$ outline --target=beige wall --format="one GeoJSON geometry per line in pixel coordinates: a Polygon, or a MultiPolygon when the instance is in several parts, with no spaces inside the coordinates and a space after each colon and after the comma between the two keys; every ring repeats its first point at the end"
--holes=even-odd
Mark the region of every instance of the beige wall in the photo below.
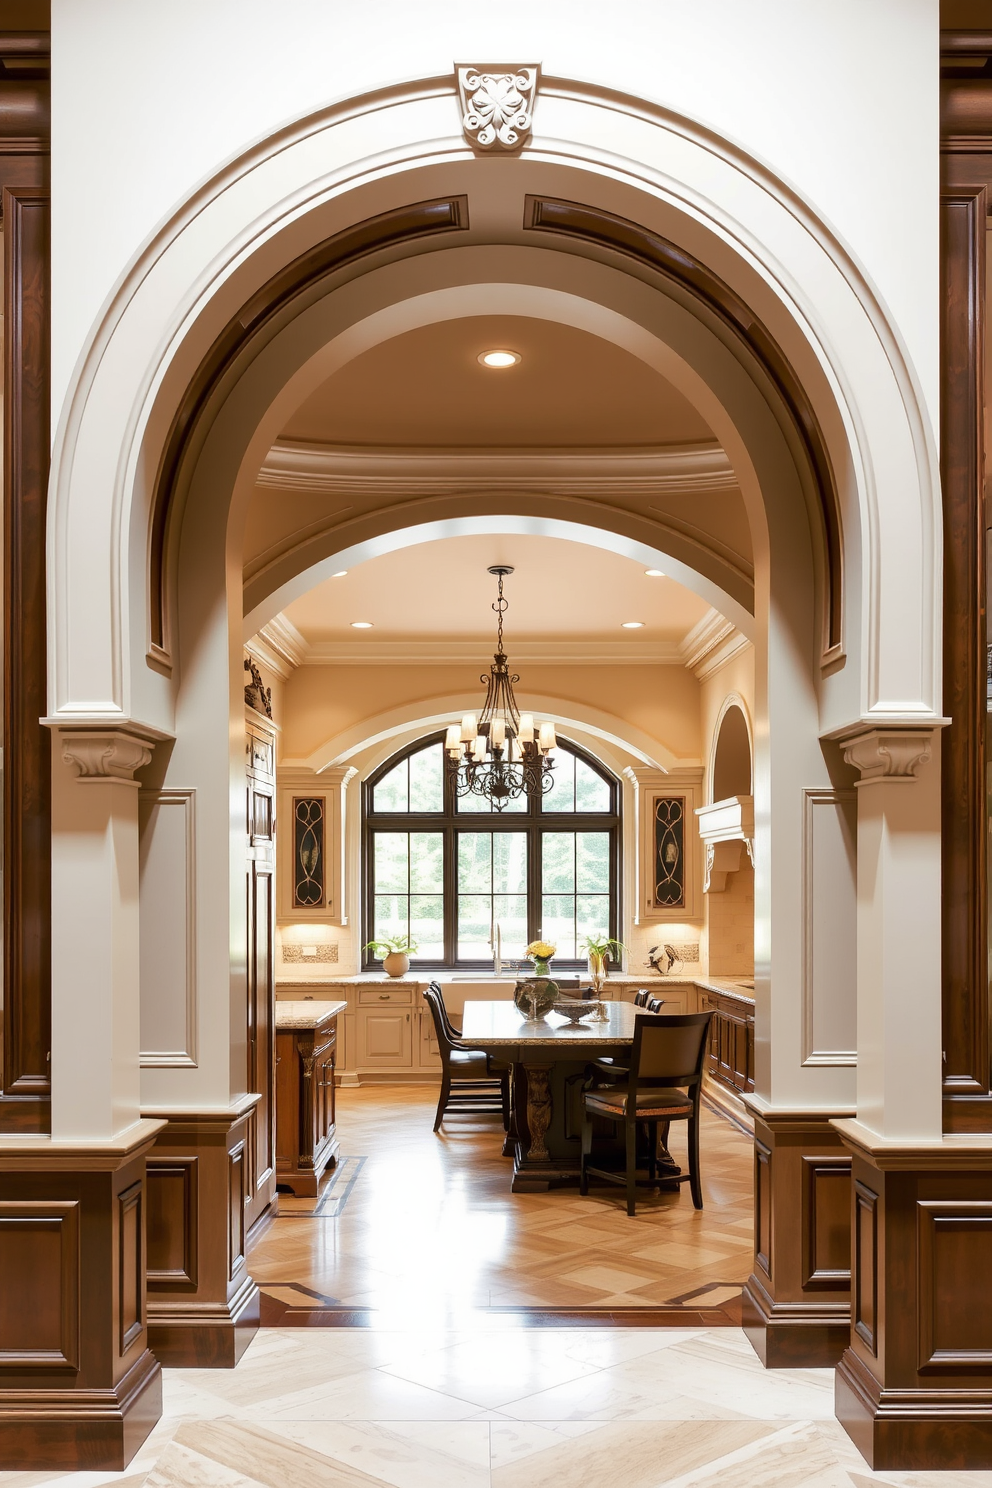
{"type": "MultiPolygon", "coordinates": [[[[285,687],[282,758],[305,762],[323,745],[379,714],[422,701],[461,695],[479,712],[486,694],[478,679],[489,659],[482,652],[477,665],[446,665],[302,666],[291,675],[285,687]]],[[[559,698],[599,709],[641,730],[677,758],[692,761],[701,758],[700,687],[694,676],[680,665],[622,666],[526,665],[518,692],[559,698]]]]}

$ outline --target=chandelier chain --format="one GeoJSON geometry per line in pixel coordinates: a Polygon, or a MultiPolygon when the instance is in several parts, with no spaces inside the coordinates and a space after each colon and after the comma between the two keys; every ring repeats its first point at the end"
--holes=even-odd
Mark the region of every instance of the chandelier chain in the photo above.
{"type": "Polygon", "coordinates": [[[498,617],[497,648],[499,653],[503,655],[503,617],[509,605],[503,594],[503,576],[501,572],[498,576],[498,597],[491,607],[498,617]]]}

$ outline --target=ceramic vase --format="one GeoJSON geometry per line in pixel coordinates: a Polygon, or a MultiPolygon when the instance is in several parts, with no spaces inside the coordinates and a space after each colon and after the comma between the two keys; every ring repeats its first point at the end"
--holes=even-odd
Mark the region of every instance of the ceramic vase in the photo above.
{"type": "Polygon", "coordinates": [[[405,953],[394,951],[385,956],[382,961],[383,968],[387,975],[394,978],[402,977],[409,971],[410,963],[409,956],[405,953]]]}

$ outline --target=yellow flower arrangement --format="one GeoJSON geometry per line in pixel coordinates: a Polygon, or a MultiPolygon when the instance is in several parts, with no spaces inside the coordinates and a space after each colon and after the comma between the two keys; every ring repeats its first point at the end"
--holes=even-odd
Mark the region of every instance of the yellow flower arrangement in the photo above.
{"type": "Polygon", "coordinates": [[[526,951],[527,956],[543,961],[549,960],[555,955],[557,947],[545,941],[538,940],[533,942],[527,946],[526,951]]]}

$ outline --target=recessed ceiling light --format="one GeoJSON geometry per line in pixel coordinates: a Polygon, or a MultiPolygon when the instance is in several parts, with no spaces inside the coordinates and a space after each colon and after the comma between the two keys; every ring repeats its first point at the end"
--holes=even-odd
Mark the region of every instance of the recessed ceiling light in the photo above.
{"type": "Polygon", "coordinates": [[[505,369],[521,363],[521,354],[505,349],[494,349],[480,354],[477,360],[484,366],[494,369],[505,369]]]}
{"type": "Polygon", "coordinates": [[[334,578],[338,578],[346,576],[348,571],[346,570],[335,572],[331,577],[334,578]]]}
{"type": "Polygon", "coordinates": [[[622,628],[626,628],[630,629],[637,628],[643,628],[645,622],[635,621],[628,621],[626,622],[622,622],[622,628]]]}
{"type": "Polygon", "coordinates": [[[351,627],[360,629],[369,628],[373,628],[373,622],[360,621],[351,622],[351,627]]]}
{"type": "Polygon", "coordinates": [[[663,571],[656,569],[649,569],[645,571],[645,575],[651,577],[664,577],[665,575],[663,571]]]}

